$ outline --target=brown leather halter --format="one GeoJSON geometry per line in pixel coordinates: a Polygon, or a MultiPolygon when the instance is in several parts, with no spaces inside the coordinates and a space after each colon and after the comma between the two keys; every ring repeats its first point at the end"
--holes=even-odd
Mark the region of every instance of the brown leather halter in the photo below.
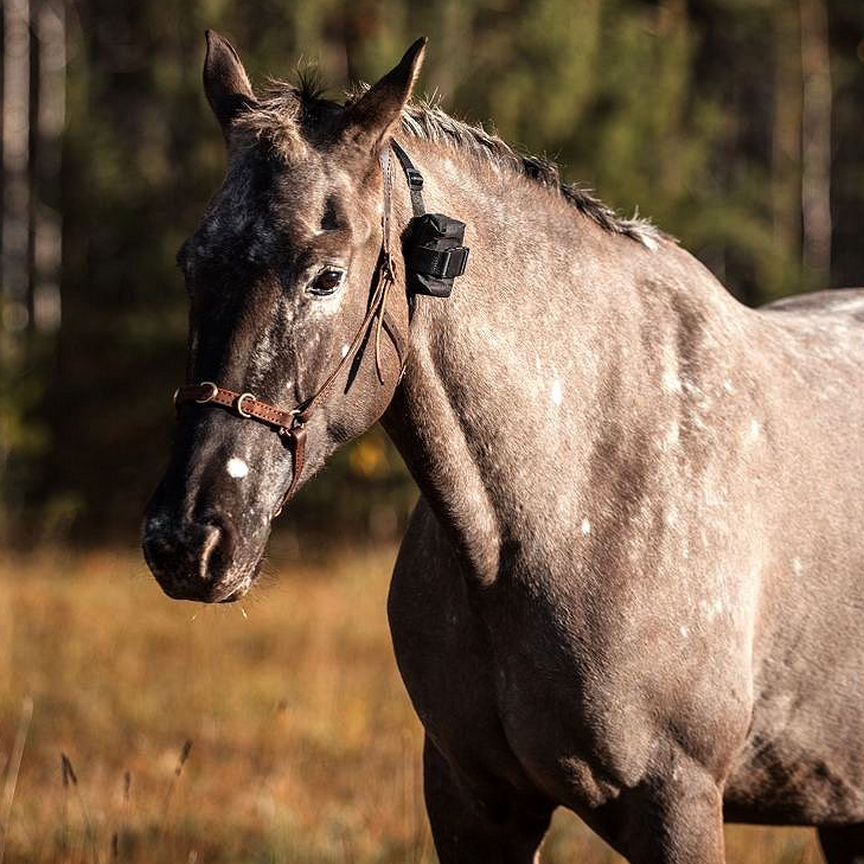
{"type": "Polygon", "coordinates": [[[376,371],[381,384],[385,384],[380,357],[380,338],[382,330],[390,337],[399,358],[399,379],[404,371],[407,346],[395,321],[386,308],[390,288],[395,283],[395,271],[390,249],[390,222],[392,191],[392,176],[388,148],[381,156],[381,165],[384,178],[384,205],[382,219],[382,244],[374,279],[375,286],[370,298],[367,312],[345,354],[314,394],[293,408],[286,410],[262,401],[249,392],[238,393],[208,381],[181,387],[175,391],[174,402],[177,409],[187,403],[218,406],[237,413],[240,417],[256,421],[272,427],[291,449],[293,462],[291,483],[274,515],[278,515],[294,494],[305,465],[306,425],[313,411],[325,401],[341,372],[350,365],[366,341],[374,323],[375,327],[374,346],[376,371]]]}

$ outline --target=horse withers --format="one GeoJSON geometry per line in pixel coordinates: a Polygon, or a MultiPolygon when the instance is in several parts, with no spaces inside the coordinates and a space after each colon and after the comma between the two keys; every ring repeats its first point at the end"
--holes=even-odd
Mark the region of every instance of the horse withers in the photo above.
{"type": "Polygon", "coordinates": [[[170,465],[147,510],[143,548],[152,571],[171,597],[212,602],[236,600],[254,584],[274,515],[339,447],[381,419],[423,492],[399,552],[390,594],[389,616],[398,665],[425,730],[425,796],[440,861],[533,862],[555,807],[567,806],[632,862],[721,863],[724,821],[816,825],[830,863],[864,861],[864,746],[861,741],[864,584],[864,290],[825,291],[753,311],[740,305],[698,261],[645,222],[621,219],[586,192],[562,184],[553,165],[518,154],[498,138],[409,100],[425,49],[421,39],[386,77],[341,105],[289,85],[256,97],[234,48],[210,32],[204,72],[205,91],[227,141],[228,167],[224,182],[179,256],[191,296],[189,382],[178,394],[178,428],[170,465]],[[416,192],[390,156],[397,141],[422,177],[425,206],[465,223],[472,258],[449,298],[418,296],[407,289],[405,251],[416,192]]]}

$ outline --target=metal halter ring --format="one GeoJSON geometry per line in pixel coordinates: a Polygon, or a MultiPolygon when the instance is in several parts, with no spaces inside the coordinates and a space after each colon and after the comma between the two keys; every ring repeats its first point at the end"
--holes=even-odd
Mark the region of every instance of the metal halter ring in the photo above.
{"type": "Polygon", "coordinates": [[[208,395],[195,401],[200,404],[204,404],[210,402],[217,396],[219,387],[215,383],[208,381],[202,381],[199,386],[204,387],[209,387],[211,391],[208,395]]]}
{"type": "Polygon", "coordinates": [[[237,397],[235,405],[237,411],[240,416],[246,418],[251,417],[251,414],[243,409],[243,402],[248,399],[255,401],[255,397],[252,393],[244,392],[237,397]]]}
{"type": "Polygon", "coordinates": [[[294,430],[302,426],[304,424],[297,419],[302,415],[302,410],[298,408],[290,410],[291,420],[291,426],[280,426],[277,432],[280,437],[285,437],[291,435],[294,430]]]}

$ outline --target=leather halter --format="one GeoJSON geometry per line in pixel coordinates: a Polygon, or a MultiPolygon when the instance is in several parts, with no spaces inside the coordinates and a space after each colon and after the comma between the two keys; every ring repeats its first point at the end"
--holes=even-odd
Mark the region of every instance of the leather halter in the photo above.
{"type": "MultiPolygon", "coordinates": [[[[376,373],[381,384],[385,384],[380,359],[380,338],[382,329],[391,340],[399,358],[400,369],[397,384],[404,371],[407,347],[395,321],[386,308],[390,288],[395,283],[395,270],[390,248],[390,222],[392,199],[392,175],[388,148],[382,153],[380,161],[384,179],[384,205],[382,219],[382,243],[374,279],[375,286],[370,298],[366,315],[356,331],[347,351],[315,393],[291,409],[286,410],[262,401],[249,392],[238,393],[208,381],[178,388],[173,396],[176,409],[187,403],[218,406],[237,413],[240,417],[256,421],[272,427],[291,449],[293,462],[291,483],[274,515],[278,515],[294,494],[305,465],[306,425],[315,409],[325,401],[341,372],[351,364],[375,325],[374,346],[376,373]]],[[[422,177],[401,147],[393,140],[391,145],[396,153],[408,181],[414,211],[422,207],[422,177]]]]}

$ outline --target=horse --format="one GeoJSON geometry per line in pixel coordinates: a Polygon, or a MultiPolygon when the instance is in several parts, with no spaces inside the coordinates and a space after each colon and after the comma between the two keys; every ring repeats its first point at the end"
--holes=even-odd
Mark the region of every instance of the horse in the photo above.
{"type": "Polygon", "coordinates": [[[258,96],[230,42],[208,31],[203,87],[227,143],[227,175],[178,257],[190,294],[189,381],[176,395],[178,423],[169,465],[144,515],[143,550],[154,576],[169,597],[224,603],[243,596],[255,582],[274,516],[340,447],[381,420],[422,492],[399,550],[387,604],[397,664],[424,730],[424,794],[435,844],[441,862],[534,862],[555,808],[570,808],[612,847],[634,864],[716,864],[724,860],[723,821],[816,826],[829,864],[864,862],[864,748],[862,744],[864,629],[864,289],[811,293],[754,310],[739,303],[701,263],[649,222],[623,219],[585,190],[562,183],[554,164],[518,153],[499,138],[411,98],[427,43],[421,38],[380,81],[337,104],[306,87],[284,84],[258,96]],[[411,226],[421,203],[465,224],[470,257],[448,297],[412,290],[411,226]]]}

